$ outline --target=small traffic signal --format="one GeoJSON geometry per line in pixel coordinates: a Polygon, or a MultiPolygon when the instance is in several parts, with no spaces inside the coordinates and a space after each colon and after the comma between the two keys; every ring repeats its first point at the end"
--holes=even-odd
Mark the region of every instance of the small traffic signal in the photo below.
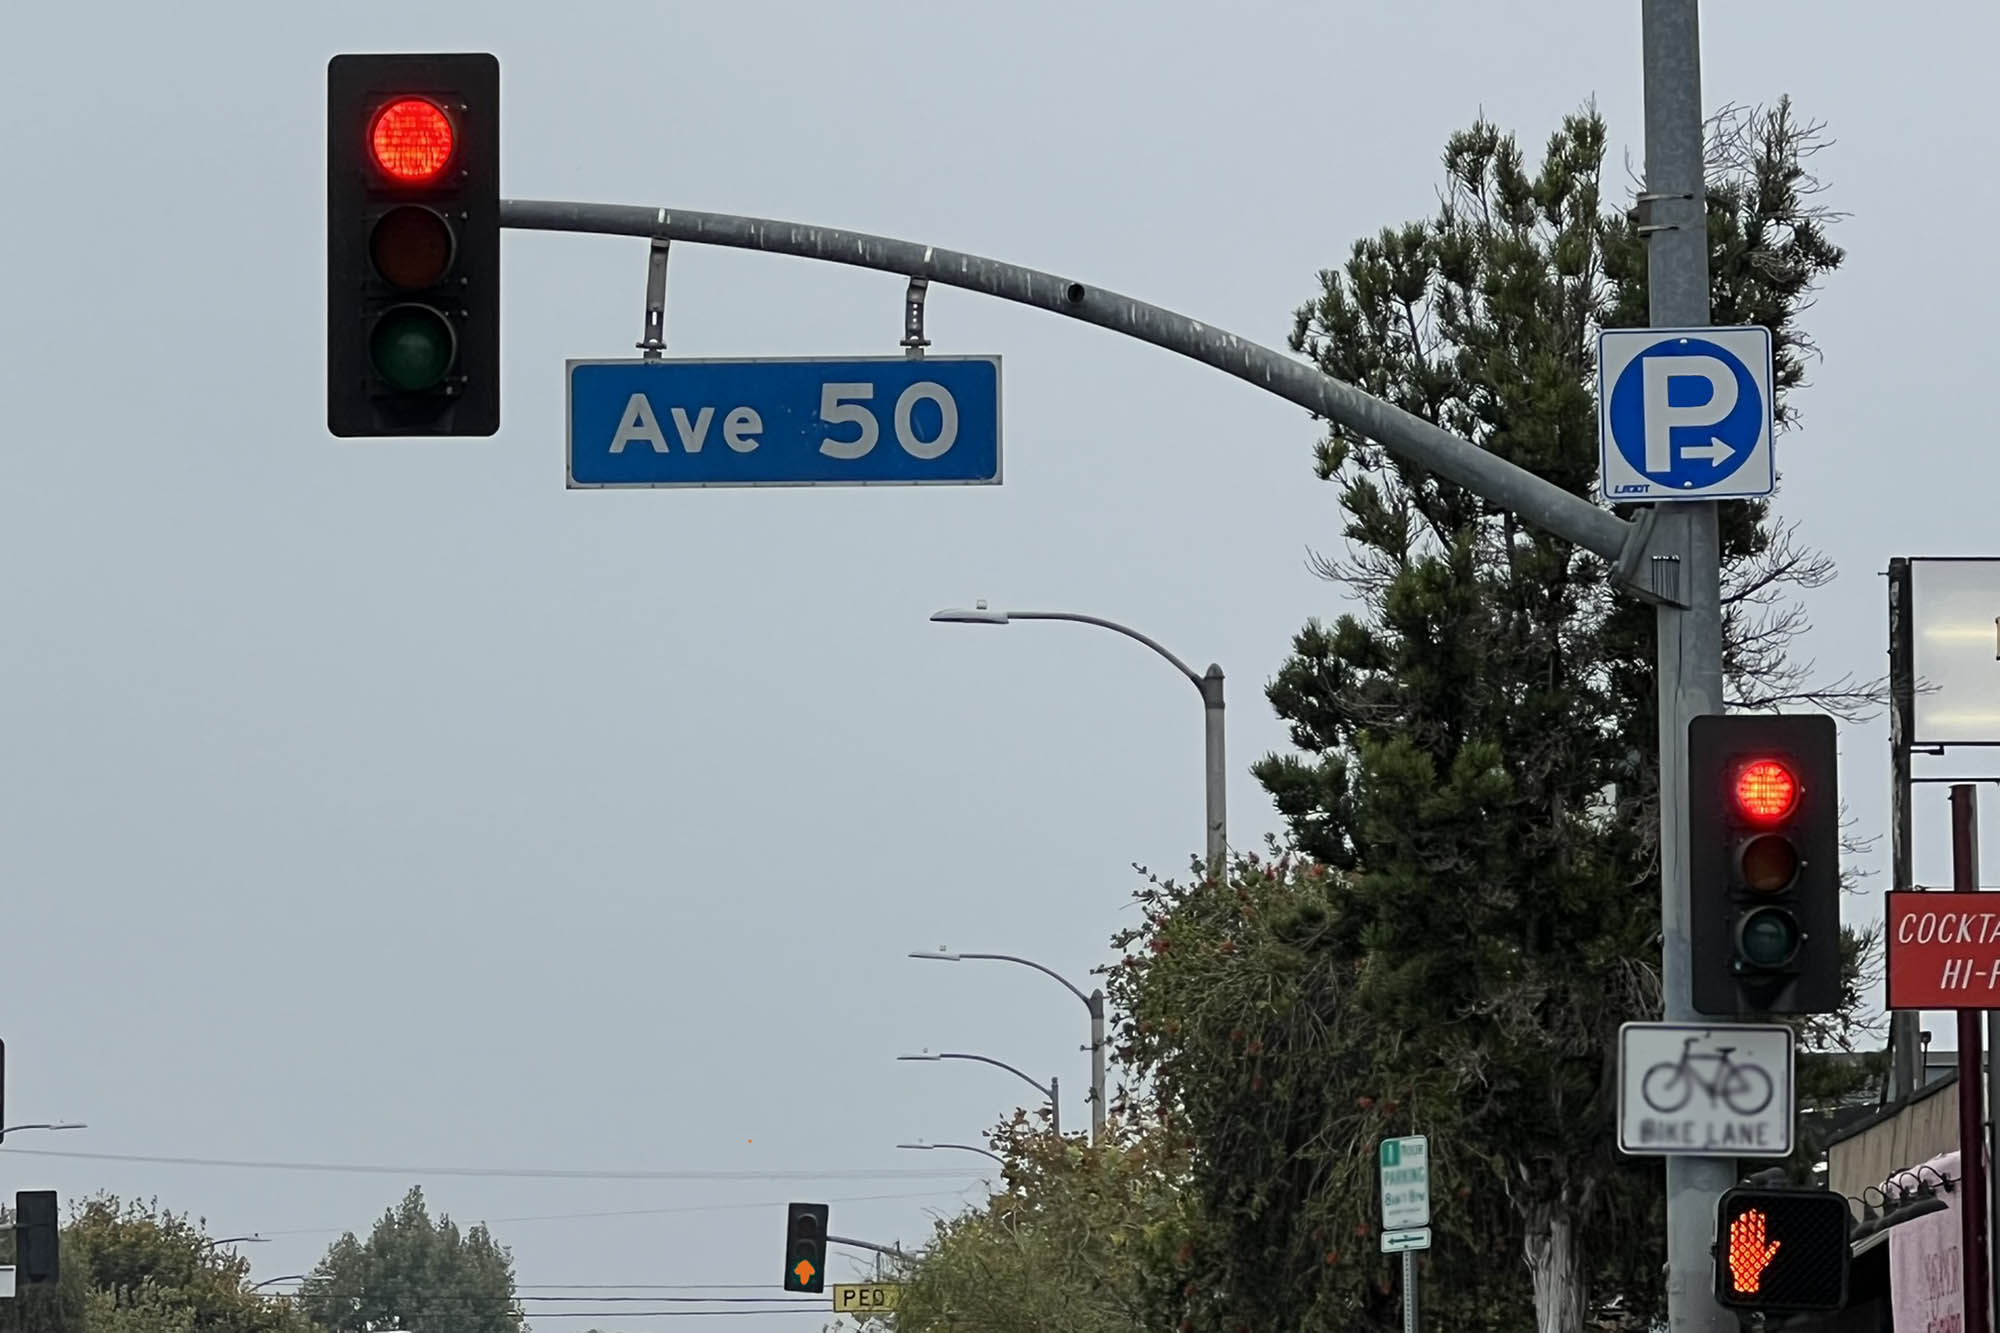
{"type": "Polygon", "coordinates": [[[793,1203],[789,1205],[785,1267],[783,1289],[790,1292],[818,1293],[823,1290],[826,1262],[827,1233],[830,1210],[827,1204],[793,1203]]]}
{"type": "Polygon", "coordinates": [[[1822,715],[1703,715],[1690,723],[1688,789],[1690,833],[1692,998],[1696,1011],[1715,1016],[1828,1013],[1837,1010],[1841,997],[1839,820],[1835,723],[1822,715]]]}
{"type": "Polygon", "coordinates": [[[491,436],[499,427],[499,68],[491,54],[361,55],[336,55],[328,65],[328,426],[335,437],[491,436]]]}
{"type": "Polygon", "coordinates": [[[57,1281],[59,1259],[59,1226],[57,1196],[55,1191],[17,1191],[15,1212],[17,1276],[23,1283],[38,1284],[57,1281]]]}
{"type": "Polygon", "coordinates": [[[1715,1294],[1720,1303],[1733,1309],[1783,1313],[1840,1310],[1847,1302],[1851,1216],[1845,1197],[1826,1189],[1775,1187],[1736,1187],[1722,1194],[1718,1208],[1715,1249],[1715,1294]]]}

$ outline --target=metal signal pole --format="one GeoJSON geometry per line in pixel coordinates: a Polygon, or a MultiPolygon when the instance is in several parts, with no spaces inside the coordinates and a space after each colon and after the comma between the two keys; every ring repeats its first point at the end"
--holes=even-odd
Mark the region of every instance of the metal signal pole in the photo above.
{"type": "MultiPolygon", "coordinates": [[[[1700,1020],[1692,999],[1687,769],[1689,722],[1696,716],[1723,712],[1718,505],[1712,502],[1664,503],[1655,509],[1654,587],[1670,582],[1680,595],[1657,606],[1657,633],[1663,1016],[1668,1022],[1700,1020]]],[[[1711,320],[1705,198],[1705,143],[1701,96],[1698,0],[1643,0],[1645,188],[1639,199],[1639,223],[1648,246],[1649,319],[1653,327],[1703,327],[1711,320]]],[[[1735,1324],[1714,1299],[1708,1264],[1719,1197],[1732,1184],[1733,1162],[1725,1158],[1671,1156],[1666,1159],[1668,1324],[1673,1333],[1721,1333],[1735,1324]]]]}

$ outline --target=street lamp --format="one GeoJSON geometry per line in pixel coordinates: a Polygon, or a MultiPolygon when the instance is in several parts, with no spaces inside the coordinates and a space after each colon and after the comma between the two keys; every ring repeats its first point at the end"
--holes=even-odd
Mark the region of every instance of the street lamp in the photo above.
{"type": "Polygon", "coordinates": [[[268,1238],[253,1234],[226,1237],[205,1241],[200,1248],[206,1250],[229,1244],[242,1243],[268,1243],[268,1238]]]}
{"type": "Polygon", "coordinates": [[[936,951],[913,951],[908,956],[912,958],[955,962],[963,960],[994,960],[1011,962],[1037,970],[1059,982],[1086,1005],[1091,1021],[1091,1039],[1087,1049],[1092,1055],[1091,1083],[1089,1097],[1091,1108],[1091,1142],[1096,1143],[1103,1134],[1106,1109],[1106,1074],[1105,1001],[1102,989],[1095,989],[1087,995],[1068,979],[1042,964],[1016,956],[992,953],[954,953],[941,948],[936,951]]]}
{"type": "Polygon", "coordinates": [[[980,1154],[1005,1167],[1005,1159],[990,1150],[972,1145],[949,1143],[928,1144],[918,1143],[902,1143],[897,1145],[898,1149],[927,1151],[941,1149],[960,1150],[980,1154]]]}
{"type": "Polygon", "coordinates": [[[967,624],[1004,625],[1020,620],[1057,620],[1093,625],[1119,633],[1146,645],[1171,664],[1196,687],[1202,698],[1205,715],[1205,738],[1206,856],[1210,875],[1221,877],[1226,853],[1226,770],[1224,758],[1224,672],[1214,663],[1200,674],[1161,644],[1137,630],[1114,621],[1080,613],[1014,610],[993,612],[981,598],[971,610],[958,608],[941,610],[929,617],[933,622],[967,624]]]}
{"type": "Polygon", "coordinates": [[[1052,1128],[1057,1134],[1061,1133],[1058,1093],[1059,1081],[1052,1075],[1048,1084],[1044,1085],[1014,1066],[988,1056],[966,1053],[944,1052],[896,1056],[899,1061],[920,1061],[965,1060],[985,1063],[1012,1073],[1035,1089],[1048,1099],[1051,1108],[1052,1128]]]}
{"type": "Polygon", "coordinates": [[[4,1141],[6,1134],[28,1131],[51,1131],[74,1130],[88,1128],[87,1124],[79,1122],[39,1122],[18,1124],[0,1128],[0,1141],[4,1141]]]}
{"type": "Polygon", "coordinates": [[[278,1283],[307,1280],[310,1276],[309,1274],[293,1274],[274,1277],[250,1285],[244,1290],[255,1291],[278,1283]]]}

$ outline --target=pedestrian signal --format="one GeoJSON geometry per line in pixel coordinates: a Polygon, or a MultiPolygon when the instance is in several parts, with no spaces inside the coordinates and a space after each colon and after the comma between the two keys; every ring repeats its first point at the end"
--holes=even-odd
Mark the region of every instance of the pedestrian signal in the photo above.
{"type": "Polygon", "coordinates": [[[1715,1293],[1719,1302],[1729,1308],[1776,1313],[1797,1313],[1840,1310],[1847,1303],[1851,1218],[1846,1198],[1829,1190],[1785,1187],[1738,1187],[1723,1193],[1718,1207],[1715,1261],[1715,1293]]]}

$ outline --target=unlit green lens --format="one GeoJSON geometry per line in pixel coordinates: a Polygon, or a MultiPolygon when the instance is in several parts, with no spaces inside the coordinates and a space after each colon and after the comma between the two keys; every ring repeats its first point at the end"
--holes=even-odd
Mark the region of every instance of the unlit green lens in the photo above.
{"type": "Polygon", "coordinates": [[[405,305],[391,308],[382,315],[371,338],[371,359],[378,374],[395,388],[409,393],[434,388],[447,375],[453,362],[455,337],[450,325],[440,313],[426,306],[405,305]]]}

